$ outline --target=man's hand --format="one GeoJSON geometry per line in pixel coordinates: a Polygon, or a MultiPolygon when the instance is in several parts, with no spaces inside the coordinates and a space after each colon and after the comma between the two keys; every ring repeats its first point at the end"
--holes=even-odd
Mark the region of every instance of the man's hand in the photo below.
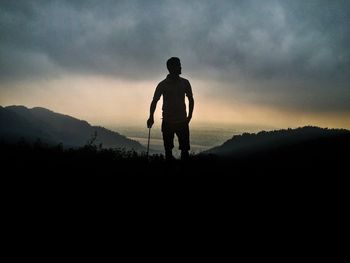
{"type": "Polygon", "coordinates": [[[151,128],[153,126],[154,122],[154,118],[152,116],[148,118],[150,119],[147,120],[147,128],[151,128]]]}

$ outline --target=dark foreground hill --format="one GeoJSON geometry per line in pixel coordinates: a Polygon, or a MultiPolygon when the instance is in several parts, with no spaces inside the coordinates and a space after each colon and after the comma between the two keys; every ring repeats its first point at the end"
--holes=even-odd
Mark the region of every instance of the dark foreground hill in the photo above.
{"type": "Polygon", "coordinates": [[[92,142],[97,145],[100,145],[104,148],[124,148],[128,150],[145,151],[145,149],[138,141],[131,140],[120,134],[98,126],[91,126],[88,122],[74,118],[70,116],[57,113],[44,108],[37,107],[30,109],[23,106],[14,106],[0,107],[0,141],[17,143],[20,139],[30,142],[34,142],[38,139],[51,145],[55,145],[62,143],[64,147],[81,147],[92,142]]]}
{"type": "Polygon", "coordinates": [[[302,128],[270,131],[269,132],[263,131],[256,134],[245,133],[241,135],[236,135],[221,145],[203,152],[203,154],[211,154],[217,156],[234,159],[258,157],[261,158],[267,158],[270,156],[279,159],[283,158],[283,155],[288,155],[289,158],[303,158],[312,159],[313,157],[322,158],[331,157],[334,153],[345,150],[349,146],[347,138],[350,136],[350,131],[343,129],[332,129],[307,126],[302,128]]]}
{"type": "MultiPolygon", "coordinates": [[[[165,161],[162,155],[154,155],[149,158],[136,152],[100,148],[93,145],[72,149],[64,149],[61,145],[49,146],[39,141],[33,144],[22,142],[12,144],[0,142],[1,176],[2,185],[12,192],[20,193],[21,200],[36,194],[40,200],[53,195],[60,200],[72,195],[84,201],[88,195],[114,200],[126,203],[130,200],[136,200],[137,204],[151,195],[158,202],[163,200],[165,207],[169,205],[164,197],[170,196],[177,201],[189,195],[199,202],[216,205],[229,200],[242,204],[251,197],[253,203],[258,202],[262,196],[269,195],[274,202],[284,196],[291,200],[299,199],[304,204],[306,196],[322,200],[322,204],[330,201],[329,197],[336,198],[339,205],[339,200],[345,200],[342,195],[347,192],[348,172],[350,137],[348,132],[340,134],[305,140],[301,143],[290,143],[286,146],[267,148],[254,154],[246,154],[227,157],[211,154],[203,154],[192,156],[188,162],[177,161],[169,163],[165,161]],[[325,200],[319,197],[325,195],[325,200]],[[219,203],[211,203],[215,200],[219,203]]],[[[306,207],[314,206],[313,202],[305,202],[306,207]]],[[[193,209],[198,204],[193,202],[188,205],[193,209]]],[[[233,207],[225,206],[226,211],[230,211],[233,207]]],[[[285,205],[283,200],[281,206],[285,205]]]]}
{"type": "Polygon", "coordinates": [[[107,149],[101,149],[90,144],[77,149],[63,149],[60,145],[52,147],[39,142],[32,144],[22,142],[15,144],[1,144],[0,146],[3,168],[15,175],[35,177],[37,175],[42,175],[48,178],[55,176],[59,178],[86,178],[91,176],[96,177],[107,177],[117,179],[131,177],[161,176],[166,177],[173,176],[182,177],[197,176],[211,178],[229,177],[234,178],[248,178],[252,176],[264,177],[274,177],[278,179],[299,178],[321,177],[334,178],[341,176],[346,177],[350,145],[350,133],[345,130],[332,130],[309,127],[304,128],[238,136],[223,145],[206,153],[193,156],[186,162],[177,161],[169,163],[164,160],[162,155],[153,155],[147,160],[146,156],[133,151],[127,151],[107,149]],[[223,148],[227,151],[219,151],[223,148]],[[226,155],[219,155],[223,152],[226,155]]]}

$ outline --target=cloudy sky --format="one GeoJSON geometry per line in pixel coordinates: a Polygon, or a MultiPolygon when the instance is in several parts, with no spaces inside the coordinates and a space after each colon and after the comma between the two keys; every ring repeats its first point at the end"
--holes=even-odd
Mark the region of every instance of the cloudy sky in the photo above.
{"type": "MultiPolygon", "coordinates": [[[[272,0],[158,1],[153,0],[127,1],[70,1],[0,0],[0,105],[22,104],[31,107],[40,106],[88,120],[92,123],[115,127],[124,124],[143,125],[147,118],[149,106],[155,87],[167,74],[165,63],[170,56],[180,57],[183,67],[183,76],[191,81],[195,99],[195,109],[193,125],[203,123],[215,125],[253,124],[283,128],[309,124],[327,127],[350,127],[350,0],[292,0],[272,0]]],[[[158,105],[156,121],[160,121],[161,101],[158,105]]]]}

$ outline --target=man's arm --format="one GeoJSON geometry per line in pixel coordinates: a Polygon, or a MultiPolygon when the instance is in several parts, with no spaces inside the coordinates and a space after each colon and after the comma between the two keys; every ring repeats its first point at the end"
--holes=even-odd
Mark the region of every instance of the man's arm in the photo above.
{"type": "Polygon", "coordinates": [[[189,105],[189,113],[187,118],[188,122],[190,122],[192,117],[194,106],[194,101],[193,97],[188,97],[189,105]]]}
{"type": "Polygon", "coordinates": [[[147,121],[147,127],[150,128],[153,126],[154,122],[154,113],[156,109],[156,107],[158,100],[154,99],[153,99],[150,106],[150,112],[149,119],[147,121]]]}
{"type": "Polygon", "coordinates": [[[194,108],[194,102],[192,90],[191,86],[188,80],[187,83],[186,95],[188,99],[189,103],[189,111],[187,119],[188,123],[189,122],[191,121],[194,108]]]}
{"type": "Polygon", "coordinates": [[[153,126],[154,122],[154,113],[156,109],[157,103],[160,98],[162,94],[160,86],[158,85],[156,89],[154,94],[153,99],[150,106],[150,112],[149,119],[147,121],[147,127],[150,128],[153,126]]]}

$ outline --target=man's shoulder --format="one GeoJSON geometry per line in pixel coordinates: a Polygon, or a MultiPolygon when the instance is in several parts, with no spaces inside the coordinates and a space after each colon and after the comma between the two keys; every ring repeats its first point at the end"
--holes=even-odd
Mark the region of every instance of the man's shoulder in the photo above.
{"type": "Polygon", "coordinates": [[[185,78],[179,77],[182,82],[189,83],[189,81],[185,78]]]}
{"type": "Polygon", "coordinates": [[[166,77],[164,80],[163,78],[163,80],[159,82],[157,86],[160,87],[165,85],[167,81],[166,77]]]}
{"type": "MultiPolygon", "coordinates": [[[[158,87],[168,86],[169,84],[173,83],[172,81],[167,78],[164,79],[158,83],[158,87]]],[[[190,84],[188,80],[179,76],[179,79],[181,83],[190,84]]]]}

